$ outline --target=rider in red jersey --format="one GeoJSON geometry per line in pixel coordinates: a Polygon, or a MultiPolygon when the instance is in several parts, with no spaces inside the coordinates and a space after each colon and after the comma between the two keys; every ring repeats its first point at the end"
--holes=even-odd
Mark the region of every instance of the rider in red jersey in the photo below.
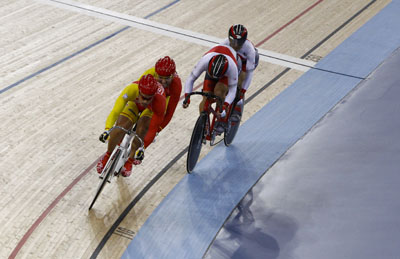
{"type": "Polygon", "coordinates": [[[171,120],[175,111],[180,98],[182,87],[181,79],[176,71],[176,66],[174,60],[168,56],[164,56],[166,57],[161,58],[156,62],[155,66],[147,70],[142,76],[149,74],[153,75],[159,83],[161,83],[164,89],[166,96],[166,107],[164,119],[159,124],[157,121],[152,119],[150,125],[149,130],[145,137],[144,142],[146,148],[152,143],[157,133],[161,132],[169,123],[171,120]]]}

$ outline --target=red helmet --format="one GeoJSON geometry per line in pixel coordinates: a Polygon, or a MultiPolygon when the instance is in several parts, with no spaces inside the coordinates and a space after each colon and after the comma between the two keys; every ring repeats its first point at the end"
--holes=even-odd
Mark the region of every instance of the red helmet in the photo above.
{"type": "Polygon", "coordinates": [[[224,55],[220,54],[213,56],[210,60],[208,64],[208,68],[207,71],[208,75],[212,77],[213,78],[218,79],[224,76],[228,68],[228,60],[224,55]]]}
{"type": "Polygon", "coordinates": [[[156,79],[150,74],[147,74],[142,77],[141,78],[139,82],[139,89],[142,94],[149,95],[154,95],[157,91],[158,87],[158,83],[156,79]]]}
{"type": "Polygon", "coordinates": [[[164,58],[160,58],[156,63],[155,66],[155,70],[158,75],[163,76],[169,76],[175,73],[176,68],[174,60],[169,57],[170,56],[165,56],[164,58]]]}

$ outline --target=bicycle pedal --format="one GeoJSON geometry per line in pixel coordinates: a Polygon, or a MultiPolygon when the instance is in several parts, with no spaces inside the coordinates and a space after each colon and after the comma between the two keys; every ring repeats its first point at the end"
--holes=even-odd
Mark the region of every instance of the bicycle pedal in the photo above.
{"type": "Polygon", "coordinates": [[[105,172],[103,172],[99,175],[99,179],[103,180],[105,175],[105,172]]]}
{"type": "Polygon", "coordinates": [[[211,146],[214,145],[216,134],[216,133],[214,130],[211,136],[210,143],[211,146]]]}
{"type": "Polygon", "coordinates": [[[224,134],[225,129],[222,131],[214,131],[216,132],[212,135],[214,135],[214,140],[215,138],[215,136],[221,136],[222,134],[223,132],[224,134]]]}

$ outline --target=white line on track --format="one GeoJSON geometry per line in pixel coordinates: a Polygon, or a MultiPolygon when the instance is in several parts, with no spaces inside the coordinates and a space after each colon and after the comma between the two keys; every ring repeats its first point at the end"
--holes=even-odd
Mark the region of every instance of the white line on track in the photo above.
{"type": "MultiPolygon", "coordinates": [[[[222,41],[223,39],[186,30],[145,19],[112,11],[105,9],[68,0],[36,0],[39,2],[76,12],[122,24],[128,26],[167,36],[189,42],[209,47],[211,47],[222,41]]],[[[306,71],[313,67],[317,63],[307,60],[301,59],[267,50],[258,49],[260,54],[260,60],[274,64],[302,71],[306,71]]]]}

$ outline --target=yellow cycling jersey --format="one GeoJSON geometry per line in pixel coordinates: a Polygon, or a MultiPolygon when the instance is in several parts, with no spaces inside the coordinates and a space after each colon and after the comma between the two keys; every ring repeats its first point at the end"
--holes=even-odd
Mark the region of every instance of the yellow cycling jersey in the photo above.
{"type": "Polygon", "coordinates": [[[155,67],[153,67],[147,70],[142,74],[138,80],[139,81],[141,77],[143,77],[145,75],[150,74],[154,77],[157,78],[158,76],[158,75],[155,70],[155,67]]]}
{"type": "Polygon", "coordinates": [[[118,118],[118,117],[123,110],[126,105],[128,101],[134,101],[139,95],[139,88],[137,83],[131,83],[130,85],[126,86],[117,99],[112,110],[109,115],[106,121],[106,124],[105,129],[107,130],[111,128],[114,124],[118,118]]]}
{"type": "MultiPolygon", "coordinates": [[[[139,91],[138,84],[134,83],[133,83],[129,85],[125,87],[125,88],[117,99],[114,106],[107,119],[106,122],[105,130],[109,130],[113,126],[121,112],[122,112],[128,101],[133,101],[138,97],[139,93],[139,91]]],[[[144,72],[136,82],[139,82],[141,78],[145,75],[150,74],[157,79],[158,75],[155,70],[155,67],[152,67],[144,72]]],[[[168,103],[169,98],[168,96],[167,101],[168,103]]]]}

